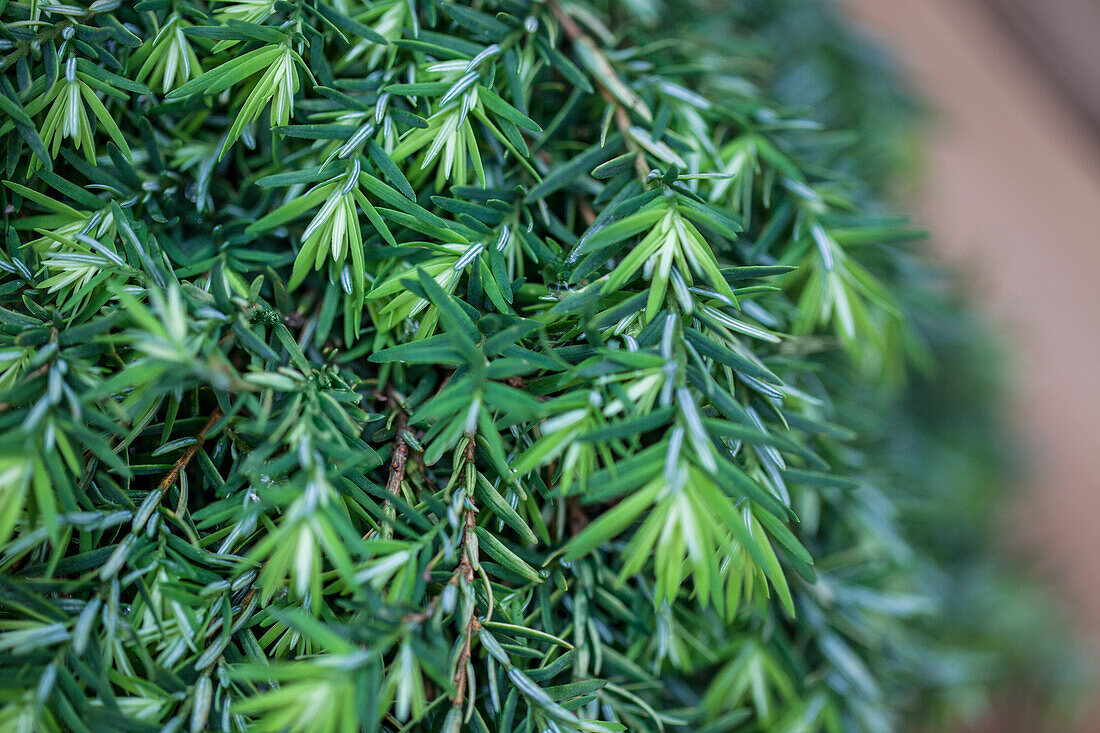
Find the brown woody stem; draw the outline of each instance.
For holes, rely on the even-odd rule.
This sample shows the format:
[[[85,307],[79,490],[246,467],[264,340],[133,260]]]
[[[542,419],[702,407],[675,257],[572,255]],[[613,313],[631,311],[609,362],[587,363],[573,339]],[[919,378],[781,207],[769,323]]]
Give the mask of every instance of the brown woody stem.
[[[645,151],[634,142],[630,134],[631,123],[629,113],[625,105],[616,98],[606,82],[598,75],[593,75],[593,80],[605,101],[614,106],[614,119],[617,127],[623,137],[624,143],[635,155],[635,168],[640,178],[644,181],[648,176],[650,170],[645,158]],[[567,36],[575,45],[583,45],[598,63],[599,69],[610,78],[614,78],[619,86],[625,86],[615,72],[613,67],[595,43],[565,11],[555,2],[550,1],[547,5],[561,25]]]
[[[455,692],[453,706],[457,708],[461,707],[465,698],[467,682],[467,668],[471,655],[472,636],[481,628],[475,613],[471,612],[465,626],[463,647],[456,664],[456,669],[454,674]],[[476,519],[475,510],[470,506],[465,510],[462,546],[462,556],[453,580],[459,580],[469,585],[474,584],[475,574],[470,549]],[[475,441],[473,435],[469,435],[465,453],[466,464],[473,464],[475,453]],[[467,494],[471,497],[473,487],[467,486]]]
[[[396,497],[400,492],[400,488],[405,476],[408,453],[408,446],[403,436],[408,424],[408,416],[396,391],[392,386],[387,386],[386,395],[396,408],[397,412],[394,422],[395,428],[395,440],[390,462],[390,470],[386,487],[388,494]],[[389,505],[389,498],[384,504]]]
[[[204,444],[207,433],[222,416],[221,407],[216,407],[210,417],[197,436],[197,441],[186,450],[175,463],[172,469],[161,482],[158,488],[161,494],[165,494],[178,479],[181,474]]]

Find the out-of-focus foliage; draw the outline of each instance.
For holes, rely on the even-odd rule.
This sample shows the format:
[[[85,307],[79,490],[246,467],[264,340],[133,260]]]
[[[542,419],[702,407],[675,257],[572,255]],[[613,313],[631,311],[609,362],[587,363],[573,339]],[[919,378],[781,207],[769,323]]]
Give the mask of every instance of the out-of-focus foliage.
[[[975,463],[954,471],[919,398],[901,399],[914,367],[933,375],[934,354],[912,320],[938,300],[906,246],[917,233],[877,204],[894,116],[868,112],[904,95],[818,3],[450,2],[443,0],[163,0],[0,3],[0,91],[4,235],[0,305],[0,728],[16,730],[875,731],[953,716],[1009,673],[1011,626],[944,627],[958,611],[1005,596],[988,545],[987,457],[956,444]]]
[[[919,137],[925,109],[906,84],[896,59],[887,50],[871,41],[838,9],[836,0],[749,0],[732,4],[721,32],[736,33],[759,49],[754,60],[766,60],[761,76],[769,97],[798,108],[826,127],[844,154],[830,156],[828,165],[858,177],[864,185],[876,190],[890,187],[909,175],[920,162]],[[822,131],[814,131],[814,135],[822,138]]]

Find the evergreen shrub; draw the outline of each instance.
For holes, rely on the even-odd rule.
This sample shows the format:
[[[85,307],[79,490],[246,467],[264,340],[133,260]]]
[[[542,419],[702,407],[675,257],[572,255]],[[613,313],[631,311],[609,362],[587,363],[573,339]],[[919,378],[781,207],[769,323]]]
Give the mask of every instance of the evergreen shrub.
[[[887,63],[819,2],[566,0],[0,0],[0,210],[0,729],[7,731],[875,731],[953,719],[1026,656],[1018,635],[1042,624],[990,629],[972,611],[1017,600],[987,542],[1000,481],[996,416],[984,394],[989,375],[935,365],[976,343],[973,324],[909,243],[920,235],[880,201],[906,151],[912,102]]]

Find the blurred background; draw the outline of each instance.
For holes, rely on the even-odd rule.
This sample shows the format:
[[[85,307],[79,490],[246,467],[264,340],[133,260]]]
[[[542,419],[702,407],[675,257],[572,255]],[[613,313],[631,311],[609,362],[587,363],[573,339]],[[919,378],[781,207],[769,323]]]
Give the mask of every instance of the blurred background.
[[[932,249],[962,275],[968,300],[984,309],[1011,347],[1008,371],[1014,384],[1011,415],[1024,452],[1016,497],[1004,535],[1006,547],[1060,592],[1070,615],[1100,663],[1100,439],[1100,127],[1100,0],[843,0],[845,9],[901,61],[904,71],[930,108],[915,179],[899,194],[932,233]],[[977,730],[1032,730],[1017,714],[1018,701],[1006,700]],[[1077,730],[1100,731],[1100,702],[1094,694]]]

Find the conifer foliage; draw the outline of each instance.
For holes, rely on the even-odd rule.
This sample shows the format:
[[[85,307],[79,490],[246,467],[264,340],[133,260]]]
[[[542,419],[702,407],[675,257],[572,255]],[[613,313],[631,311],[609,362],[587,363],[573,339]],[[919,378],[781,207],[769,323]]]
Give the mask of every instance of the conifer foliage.
[[[933,561],[904,531],[905,506],[850,416],[859,409],[882,413],[925,349],[909,325],[907,294],[923,288],[901,243],[915,234],[875,205],[852,146],[807,110],[770,99],[771,71],[787,63],[783,42],[767,43],[760,3],[731,3],[744,17],[715,18],[722,4],[620,0],[140,0],[0,0],[0,206],[0,730],[27,731],[430,731],[885,730],[980,679],[963,656],[966,640],[941,643]]]

